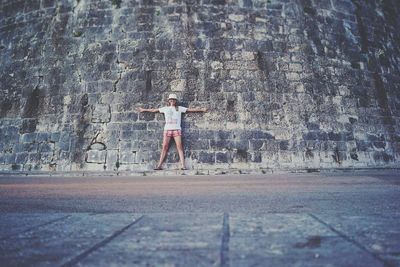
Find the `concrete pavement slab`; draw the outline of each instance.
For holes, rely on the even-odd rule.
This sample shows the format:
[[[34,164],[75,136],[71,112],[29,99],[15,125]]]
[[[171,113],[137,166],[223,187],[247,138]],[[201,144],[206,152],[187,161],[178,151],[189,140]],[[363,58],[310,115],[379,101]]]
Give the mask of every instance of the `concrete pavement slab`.
[[[400,193],[397,173],[382,173],[378,175],[343,174],[286,174],[258,176],[187,176],[165,177],[0,177],[0,264],[7,266],[226,266],[399,266]]]
[[[318,215],[314,215],[316,219],[325,224],[332,229],[347,238],[355,244],[363,248],[371,254],[382,259],[392,266],[400,266],[400,214],[387,214],[355,216],[347,215],[333,216],[325,214]]]
[[[25,214],[25,213],[20,214],[12,213],[1,213],[0,228],[0,239],[4,239],[15,235],[34,230],[36,228],[50,224],[66,218],[69,214],[55,213],[57,214],[29,213]]]
[[[135,225],[127,230],[111,242],[95,251],[86,258],[79,262],[78,266],[219,266],[223,218],[220,214],[166,213],[162,214],[147,214]]]
[[[97,214],[71,214],[58,221],[0,240],[0,261],[8,266],[397,266],[398,262],[392,260],[398,248],[398,235],[389,235],[398,232],[397,218],[386,223],[379,216],[359,217],[323,218],[310,214],[266,214],[256,213],[251,215],[239,213],[228,214],[216,213],[173,213],[147,214],[143,216],[117,213]],[[384,253],[374,253],[373,249],[378,249],[379,240],[385,240]],[[21,217],[8,214],[8,223]],[[359,220],[373,223],[364,225],[357,226]],[[38,214],[32,214],[32,222]]]
[[[251,216],[247,216],[231,214],[230,219],[230,224],[231,234],[229,244],[229,254],[230,266],[361,266],[383,266],[383,263],[339,235],[307,214],[270,214]]]
[[[111,236],[114,232],[135,221],[140,216],[129,214],[93,214],[82,213],[78,214],[71,214],[63,219],[53,223],[49,224],[0,240],[0,262],[6,266],[59,266],[68,261],[74,258],[85,250],[89,249],[106,238]],[[10,222],[14,221],[17,222],[19,218],[18,214],[14,215],[8,214],[7,220]],[[41,215],[46,218],[46,213]]]

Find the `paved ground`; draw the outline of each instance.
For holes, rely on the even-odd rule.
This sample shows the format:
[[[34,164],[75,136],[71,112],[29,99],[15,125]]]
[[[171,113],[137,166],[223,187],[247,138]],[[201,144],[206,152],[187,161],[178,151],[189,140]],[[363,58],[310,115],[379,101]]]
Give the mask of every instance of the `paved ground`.
[[[112,177],[18,177],[0,176],[0,265],[5,266],[400,266],[400,175],[393,171],[315,174],[290,174],[198,176]]]

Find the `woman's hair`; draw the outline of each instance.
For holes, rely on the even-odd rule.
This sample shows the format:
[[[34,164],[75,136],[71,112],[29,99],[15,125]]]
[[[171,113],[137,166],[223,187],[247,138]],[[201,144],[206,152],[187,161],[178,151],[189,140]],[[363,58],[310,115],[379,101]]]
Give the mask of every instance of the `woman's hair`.
[[[180,110],[179,109],[178,102],[176,99],[175,106],[176,111]],[[168,99],[168,106],[172,106],[172,103],[171,105]]]

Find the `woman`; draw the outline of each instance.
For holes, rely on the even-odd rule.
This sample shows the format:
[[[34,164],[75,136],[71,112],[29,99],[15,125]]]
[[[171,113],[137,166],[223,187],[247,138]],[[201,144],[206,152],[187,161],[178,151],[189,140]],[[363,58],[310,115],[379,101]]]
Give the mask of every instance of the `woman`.
[[[148,109],[138,108],[137,111],[142,112],[151,112],[155,113],[157,112],[164,113],[165,119],[165,123],[163,137],[163,142],[162,149],[159,162],[154,170],[162,170],[162,165],[164,161],[167,154],[168,149],[171,138],[174,138],[178,152],[180,160],[180,169],[183,170],[185,169],[184,156],[182,141],[181,136],[182,136],[181,129],[181,114],[188,112],[205,112],[208,110],[205,108],[187,108],[177,105],[177,96],[174,94],[170,94],[168,98],[168,106],[158,109]]]

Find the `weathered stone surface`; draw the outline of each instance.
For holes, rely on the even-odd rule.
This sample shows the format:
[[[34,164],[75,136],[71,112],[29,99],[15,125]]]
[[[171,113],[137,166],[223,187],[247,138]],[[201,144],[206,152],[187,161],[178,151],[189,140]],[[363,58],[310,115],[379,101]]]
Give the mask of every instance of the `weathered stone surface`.
[[[92,143],[94,144],[90,145],[89,149],[94,150],[105,150],[106,148],[106,147],[103,143],[95,142],[97,143]]]
[[[103,104],[99,104],[95,106],[94,109],[91,121],[95,123],[101,123],[110,122],[111,118],[110,106],[108,105]]]
[[[87,152],[87,155],[86,162],[91,163],[105,163],[106,161],[106,159],[107,151],[91,150]]]
[[[170,92],[177,92],[182,106],[202,106],[210,108],[207,114],[186,114],[182,121],[189,167],[194,169],[219,167],[238,168],[245,166],[253,168],[330,168],[391,167],[399,165],[399,98],[399,18],[400,4],[396,1],[371,1],[367,3],[349,0],[321,1],[208,1],[130,1],[59,1],[37,0],[33,1],[1,1],[0,10],[0,170],[46,169],[49,163],[57,165],[58,170],[87,170],[99,166],[86,164],[104,163],[110,171],[120,158],[127,169],[150,169],[156,164],[161,144],[155,145],[162,137],[163,115],[135,113],[137,107],[162,107]],[[103,136],[104,150],[89,147],[98,134]],[[133,150],[126,150],[121,143],[146,141]],[[219,136],[220,131],[226,131],[227,135]],[[129,155],[135,150],[135,160]]]

